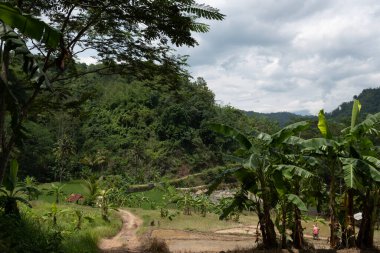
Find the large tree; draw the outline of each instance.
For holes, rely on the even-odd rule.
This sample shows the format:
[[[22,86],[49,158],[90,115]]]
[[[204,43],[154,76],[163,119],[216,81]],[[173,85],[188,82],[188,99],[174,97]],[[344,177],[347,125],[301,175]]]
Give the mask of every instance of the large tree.
[[[0,179],[2,179],[13,146],[22,134],[22,123],[27,118],[28,112],[40,93],[48,89],[53,90],[58,85],[62,87],[67,80],[89,73],[98,72],[109,74],[122,73],[139,77],[154,76],[156,72],[175,78],[181,71],[182,58],[173,56],[171,46],[194,46],[198,44],[191,32],[208,32],[208,25],[197,22],[199,18],[215,20],[221,20],[225,17],[218,10],[191,0],[139,0],[127,1],[123,0],[101,1],[56,0],[16,1],[11,0],[0,3],[2,15],[0,25],[2,26],[0,34],[1,40],[0,123]],[[79,54],[89,50],[102,63],[89,70],[77,69],[74,64]],[[35,58],[30,52],[38,52]],[[46,23],[37,19],[42,18]],[[145,73],[142,69],[148,69]]]

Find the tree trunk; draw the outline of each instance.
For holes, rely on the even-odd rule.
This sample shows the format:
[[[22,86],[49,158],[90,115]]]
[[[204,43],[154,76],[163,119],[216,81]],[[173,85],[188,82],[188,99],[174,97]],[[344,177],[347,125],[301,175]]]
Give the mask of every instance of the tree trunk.
[[[342,242],[344,243],[345,247],[351,248],[356,246],[355,243],[355,224],[353,215],[353,189],[348,189],[345,198],[345,205],[346,211],[345,224],[345,228],[343,229],[342,238]]]
[[[304,246],[303,230],[301,222],[301,214],[300,210],[296,207],[294,209],[294,215],[295,223],[293,233],[293,246],[297,249],[302,249]]]
[[[284,250],[285,249],[287,248],[286,241],[286,202],[285,202],[282,207],[282,223],[281,240],[281,246]]]
[[[373,196],[370,195],[372,195],[370,190],[367,190],[364,203],[363,204],[363,208],[362,219],[356,243],[359,248],[373,248],[374,230],[374,225],[377,214],[377,207],[378,201],[379,195],[378,197],[379,192],[375,191]]]
[[[273,221],[271,220],[270,213],[270,208],[267,202],[268,201],[263,200],[263,212],[261,216],[260,223],[260,228],[262,232],[264,247],[269,249],[270,248],[275,248],[277,247],[277,243],[275,229]]]
[[[12,215],[18,218],[20,217],[20,213],[18,208],[17,203],[15,199],[11,197],[8,197],[5,202],[4,210],[4,214],[8,215]]]
[[[1,43],[0,48],[0,54],[1,58],[0,59],[1,63],[0,82],[0,184],[2,184],[5,174],[10,152],[9,146],[7,143],[6,132],[6,128],[5,121],[7,108],[6,101],[7,93],[7,89],[9,70],[9,50],[4,46],[3,48],[3,43]]]
[[[330,246],[331,248],[335,248],[339,239],[337,235],[337,223],[335,213],[335,181],[334,168],[332,171],[330,186],[329,199],[329,203],[330,223]]]

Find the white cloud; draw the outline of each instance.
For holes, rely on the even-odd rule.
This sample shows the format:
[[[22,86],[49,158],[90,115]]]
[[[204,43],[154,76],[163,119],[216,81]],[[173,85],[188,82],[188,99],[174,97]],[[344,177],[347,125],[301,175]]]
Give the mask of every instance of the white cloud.
[[[263,112],[290,111],[299,111],[306,110],[315,115],[322,107],[329,112],[341,103],[352,99],[353,95],[360,93],[363,88],[377,87],[380,76],[380,61],[376,56],[380,51],[380,2],[373,0],[356,1],[352,0],[285,0],[281,1],[213,0],[206,3],[218,8],[227,15],[226,20],[219,22],[211,22],[211,32],[199,36],[200,47],[188,49],[179,49],[180,53],[189,54],[190,72],[195,76],[203,76],[216,95],[216,99],[242,109]]]

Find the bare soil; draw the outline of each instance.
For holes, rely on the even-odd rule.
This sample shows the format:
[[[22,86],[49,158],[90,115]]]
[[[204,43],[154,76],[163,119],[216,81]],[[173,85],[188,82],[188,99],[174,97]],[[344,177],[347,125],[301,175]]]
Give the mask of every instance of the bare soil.
[[[255,247],[255,237],[250,235],[236,235],[226,234],[206,233],[187,231],[176,230],[160,229],[156,229],[151,232],[151,236],[165,241],[170,251],[174,253],[185,252],[216,252],[240,249],[247,249]]]
[[[207,233],[203,232],[186,231],[170,229],[152,229],[148,238],[154,238],[165,242],[170,252],[175,253],[197,253],[235,252],[268,252],[299,252],[295,250],[290,251],[286,250],[273,250],[269,251],[261,250],[252,250],[257,246],[256,241],[256,226],[242,226],[240,227],[225,229]],[[119,213],[123,222],[122,230],[115,236],[109,239],[104,239],[99,243],[99,247],[103,253],[123,253],[130,252],[141,253],[145,251],[142,248],[142,240],[136,234],[137,230],[143,223],[141,219],[130,212],[126,210],[120,210]],[[356,253],[363,252],[370,252],[372,251],[348,250],[341,250],[337,251],[329,250],[329,246],[326,238],[320,238],[320,240],[312,240],[309,236],[305,235],[305,239],[314,245],[318,252]]]
[[[141,252],[141,243],[136,233],[136,232],[143,222],[140,218],[134,215],[126,210],[119,210],[119,213],[122,219],[123,223],[122,227],[120,231],[117,235],[112,238],[106,239],[102,239],[98,245],[101,251],[105,253],[112,253],[135,252]]]

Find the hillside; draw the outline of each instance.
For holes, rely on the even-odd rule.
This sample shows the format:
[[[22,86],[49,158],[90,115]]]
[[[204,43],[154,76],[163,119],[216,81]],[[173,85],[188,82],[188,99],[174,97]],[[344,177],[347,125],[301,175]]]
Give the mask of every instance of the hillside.
[[[287,125],[291,123],[303,120],[311,119],[314,116],[303,116],[288,112],[284,112],[266,113],[262,113],[251,111],[245,111],[245,113],[249,116],[254,116],[261,117],[278,122],[279,126],[282,127]]]
[[[374,88],[364,89],[357,97],[355,94],[354,98],[358,99],[362,105],[361,114],[361,118],[365,117],[365,115],[370,114],[376,113],[380,111],[380,87],[376,88]],[[329,113],[328,116],[337,120],[337,121],[341,121],[350,117],[352,109],[353,101],[349,101],[351,102],[345,102],[341,104],[338,108]]]
[[[367,114],[372,114],[380,112],[380,87],[374,88],[364,89],[359,95],[355,95],[352,97],[359,100],[362,105],[362,107],[360,116],[363,120]],[[278,122],[279,126],[282,127],[287,125],[293,122],[304,120],[308,120],[313,118],[316,116],[306,115],[304,116],[293,113],[287,112],[263,113],[256,112],[252,111],[244,111],[245,114],[249,116],[254,116],[261,117]],[[331,112],[327,113],[328,117],[333,119],[338,122],[349,121],[351,116],[353,101],[344,102],[339,106]]]

